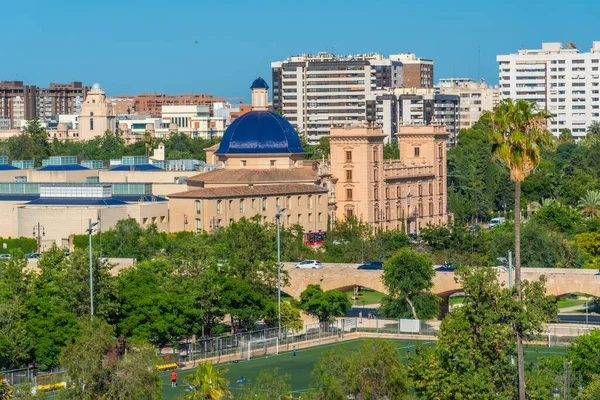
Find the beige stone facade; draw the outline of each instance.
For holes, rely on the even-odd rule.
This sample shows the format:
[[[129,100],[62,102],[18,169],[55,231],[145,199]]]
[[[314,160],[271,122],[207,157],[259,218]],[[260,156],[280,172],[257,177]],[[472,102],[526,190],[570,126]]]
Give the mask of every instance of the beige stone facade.
[[[84,101],[81,106],[81,110],[79,116],[79,140],[92,140],[97,136],[101,136],[108,130],[114,132],[116,131],[116,117],[112,105],[107,99],[105,93],[98,84],[94,84],[92,88],[88,93]]]
[[[332,128],[329,138],[331,146],[331,172],[336,184],[336,219],[355,217],[372,225],[374,229],[401,229],[404,223],[407,233],[416,233],[428,224],[440,224],[448,221],[446,197],[446,142],[448,135],[444,126],[402,126],[397,136],[400,153],[400,160],[383,160],[383,140],[384,136],[379,128],[365,127]]]

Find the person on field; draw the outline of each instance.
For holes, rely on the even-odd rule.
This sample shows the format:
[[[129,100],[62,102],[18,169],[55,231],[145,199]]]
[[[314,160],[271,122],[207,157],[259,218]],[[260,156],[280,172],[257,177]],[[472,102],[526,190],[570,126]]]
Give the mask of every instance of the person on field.
[[[177,385],[177,375],[176,371],[172,371],[171,374],[172,387],[176,387]]]
[[[295,357],[296,356],[296,352],[297,352],[295,345],[293,348],[293,356]]]

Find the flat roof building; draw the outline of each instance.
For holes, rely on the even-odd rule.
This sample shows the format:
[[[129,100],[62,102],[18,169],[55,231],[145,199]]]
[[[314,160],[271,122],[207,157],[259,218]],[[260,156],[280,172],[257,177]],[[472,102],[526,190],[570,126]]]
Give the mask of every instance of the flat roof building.
[[[520,49],[516,54],[498,55],[500,94],[501,99],[521,99],[535,102],[539,108],[552,114],[548,128],[557,137],[561,129],[568,128],[576,139],[583,138],[592,122],[600,122],[600,41],[594,41],[589,52],[582,52],[572,43],[542,43],[542,49]]]
[[[499,90],[498,86],[490,86],[484,81],[477,82],[471,78],[444,78],[439,81],[435,88],[438,93],[443,94],[459,96],[460,100],[459,109],[459,118],[458,129],[467,129],[473,126],[479,119],[484,111],[491,111],[499,100]]]

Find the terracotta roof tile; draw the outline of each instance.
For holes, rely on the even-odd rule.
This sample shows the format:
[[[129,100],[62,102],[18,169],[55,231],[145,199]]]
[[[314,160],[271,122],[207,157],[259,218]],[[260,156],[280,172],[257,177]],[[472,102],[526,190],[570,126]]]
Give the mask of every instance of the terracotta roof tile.
[[[295,168],[293,169],[218,169],[187,178],[188,185],[193,186],[202,186],[203,182],[208,183],[261,183],[270,182],[275,183],[316,182],[318,179],[316,172],[309,168]]]
[[[250,197],[276,195],[309,194],[323,194],[328,193],[328,189],[312,184],[281,184],[277,185],[236,186],[213,188],[201,188],[190,190],[185,192],[175,193],[168,196],[170,198],[202,198],[206,199],[215,198],[242,197]]]

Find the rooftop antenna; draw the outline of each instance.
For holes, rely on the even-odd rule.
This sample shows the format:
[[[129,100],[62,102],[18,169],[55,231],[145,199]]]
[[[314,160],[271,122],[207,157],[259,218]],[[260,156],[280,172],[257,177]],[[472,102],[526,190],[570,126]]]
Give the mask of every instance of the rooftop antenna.
[[[480,58],[481,54],[481,48],[479,44],[478,46],[478,75],[477,80],[480,81],[480,72],[481,62]]]

